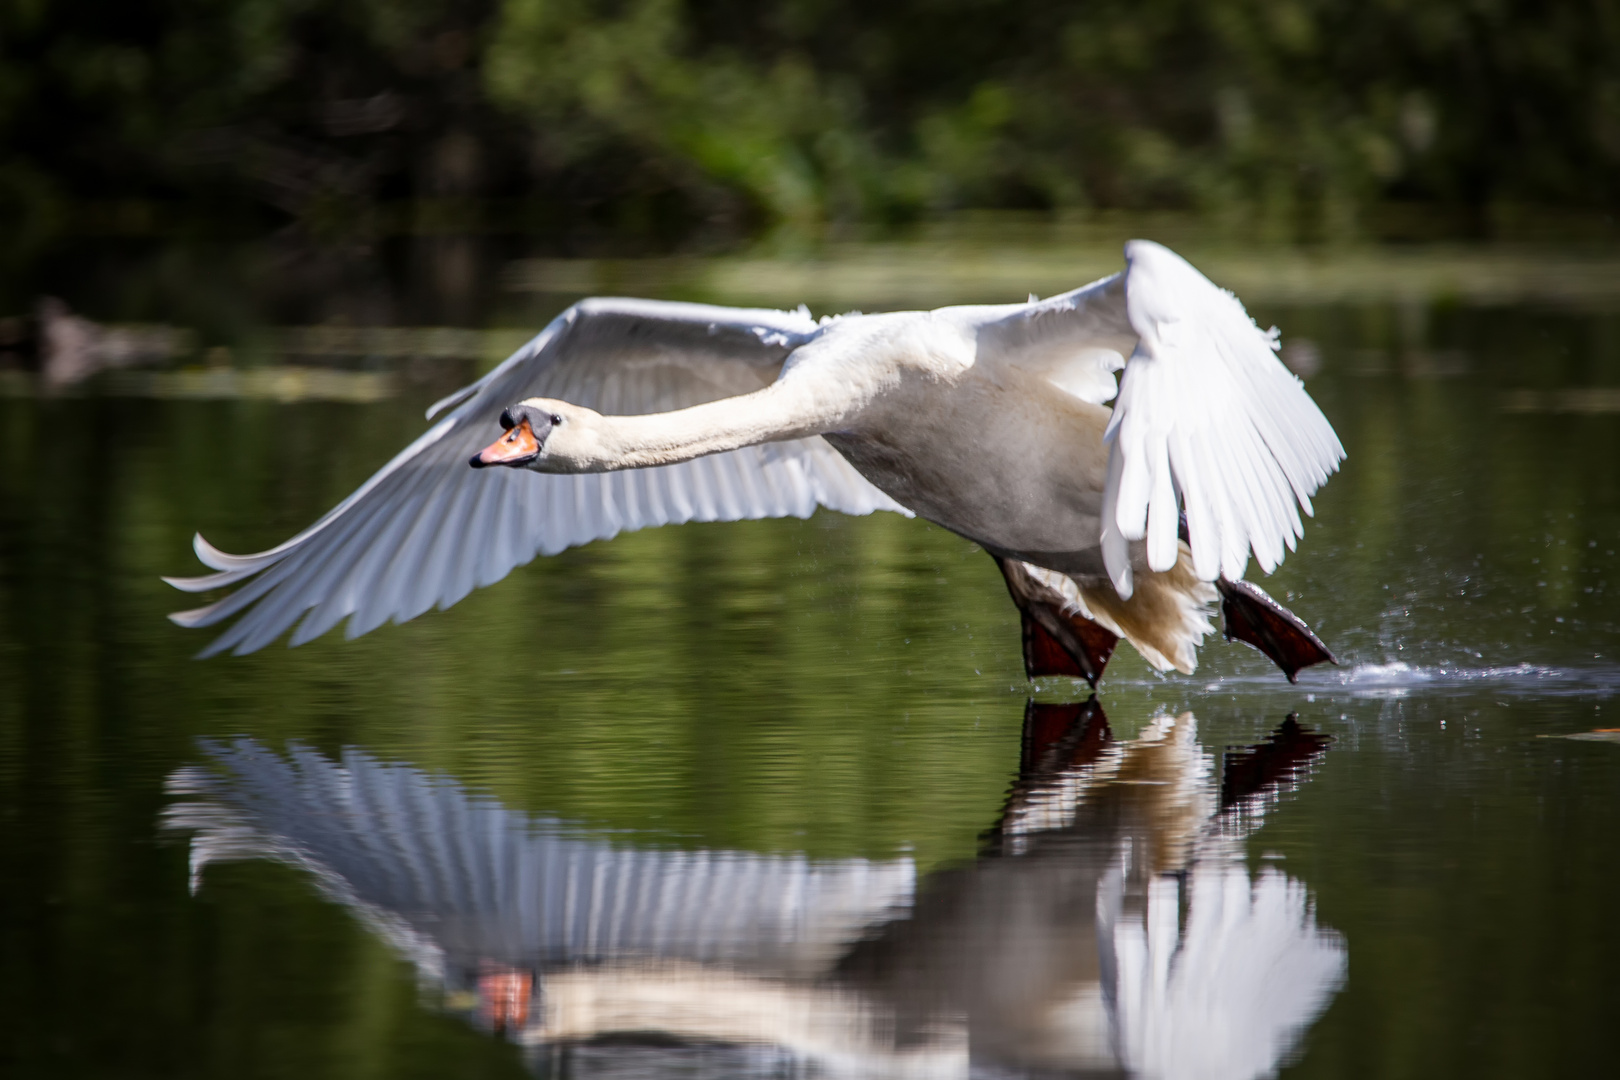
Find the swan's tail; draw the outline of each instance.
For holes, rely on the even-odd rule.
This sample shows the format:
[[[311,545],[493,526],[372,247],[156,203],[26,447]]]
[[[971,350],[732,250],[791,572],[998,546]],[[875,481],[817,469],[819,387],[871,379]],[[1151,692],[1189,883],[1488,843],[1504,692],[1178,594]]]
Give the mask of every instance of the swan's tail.
[[[1169,570],[1159,572],[1138,568],[1135,589],[1129,599],[1121,599],[1110,583],[1077,584],[1078,599],[1091,619],[1128,640],[1156,671],[1176,670],[1189,675],[1197,668],[1196,649],[1214,628],[1208,617],[1218,596],[1215,586],[1197,577],[1188,544],[1180,540],[1177,561]]]
[[[1031,678],[1051,675],[1084,677],[1094,688],[1120,637],[1127,639],[1155,669],[1191,673],[1196,667],[1196,648],[1214,628],[1209,621],[1210,607],[1217,598],[1216,588],[1196,577],[1187,545],[1182,543],[1178,561],[1169,571],[1155,572],[1140,566],[1137,586],[1129,600],[1122,600],[1107,579],[1085,585],[1064,574],[1014,559],[998,559],[1010,592],[1023,617],[1023,639],[1026,674]]]

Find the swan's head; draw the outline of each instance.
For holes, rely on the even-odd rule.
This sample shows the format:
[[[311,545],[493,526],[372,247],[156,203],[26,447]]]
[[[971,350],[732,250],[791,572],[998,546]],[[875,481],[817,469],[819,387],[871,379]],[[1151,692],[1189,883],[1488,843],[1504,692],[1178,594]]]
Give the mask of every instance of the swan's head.
[[[505,434],[472,458],[469,463],[474,468],[501,465],[547,472],[583,472],[594,455],[588,452],[595,442],[592,420],[599,416],[594,411],[564,402],[539,398],[531,398],[508,407],[499,418]]]

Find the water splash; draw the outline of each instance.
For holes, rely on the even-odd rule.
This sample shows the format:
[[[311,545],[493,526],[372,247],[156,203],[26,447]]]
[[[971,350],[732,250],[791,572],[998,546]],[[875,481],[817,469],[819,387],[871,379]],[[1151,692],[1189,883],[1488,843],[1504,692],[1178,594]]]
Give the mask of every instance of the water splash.
[[[1228,692],[1350,695],[1358,697],[1400,697],[1415,693],[1431,694],[1489,692],[1507,696],[1570,697],[1607,696],[1620,693],[1620,665],[1556,666],[1532,664],[1467,666],[1448,664],[1410,664],[1401,660],[1382,663],[1355,663],[1337,667],[1318,667],[1301,672],[1296,686],[1287,684],[1275,670],[1216,676],[1197,685],[1202,693]],[[1166,682],[1179,681],[1173,678],[1105,680],[1105,686],[1164,690]]]
[[[1468,666],[1443,664],[1417,665],[1396,661],[1385,663],[1362,663],[1338,669],[1317,670],[1301,676],[1300,685],[1312,688],[1345,689],[1356,695],[1395,696],[1415,691],[1436,692],[1488,690],[1495,693],[1567,696],[1609,695],[1620,689],[1620,666],[1561,667],[1532,664]]]

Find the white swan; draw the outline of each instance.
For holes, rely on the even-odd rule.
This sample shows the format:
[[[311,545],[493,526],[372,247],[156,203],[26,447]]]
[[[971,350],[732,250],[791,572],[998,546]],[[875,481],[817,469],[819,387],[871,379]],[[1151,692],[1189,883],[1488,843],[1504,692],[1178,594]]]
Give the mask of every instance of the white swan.
[[[1124,272],[1042,302],[813,319],[808,314],[608,298],[579,302],[490,374],[433,406],[455,408],[310,529],[258,555],[229,556],[196,536],[197,556],[217,573],[166,581],[193,593],[257,579],[211,605],[170,616],[182,626],[203,626],[246,613],[205,651],[253,652],[296,624],[292,645],[312,639],[347,617],[350,637],[448,605],[532,558],[634,528],[687,521],[809,515],[819,505],[859,515],[879,509],[918,514],[978,543],[997,558],[1024,616],[1027,670],[1097,677],[1120,635],[1157,667],[1192,671],[1217,583],[1226,600],[1227,633],[1264,648],[1287,672],[1330,656],[1303,624],[1240,579],[1251,551],[1268,574],[1303,533],[1299,510],[1345,456],[1331,426],[1239,303],[1162,245],[1131,241]],[[479,453],[497,416],[508,433]]]

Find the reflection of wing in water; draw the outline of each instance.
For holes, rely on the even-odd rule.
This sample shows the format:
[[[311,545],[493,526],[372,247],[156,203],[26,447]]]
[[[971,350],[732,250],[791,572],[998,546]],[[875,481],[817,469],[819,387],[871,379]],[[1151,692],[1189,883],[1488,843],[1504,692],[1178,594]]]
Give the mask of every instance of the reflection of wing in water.
[[[293,748],[286,759],[246,739],[209,749],[226,773],[186,768],[170,780],[175,792],[213,796],[211,803],[179,802],[170,812],[171,825],[192,830],[193,885],[208,862],[269,856],[308,869],[332,896],[362,910],[432,968],[435,948],[452,967],[494,961],[513,967],[534,968],[639,955],[721,964],[779,974],[814,973],[870,923],[909,903],[915,878],[911,861],[812,861],[803,856],[629,848],[571,834],[563,822],[530,817],[471,795],[456,782],[348,749],[339,765],[308,749]]]
[[[1275,1069],[1342,983],[1346,965],[1344,945],[1339,935],[1317,929],[1304,886],[1269,868],[1253,880],[1241,865],[1200,865],[1184,877],[1161,877],[1150,883],[1140,916],[1118,919],[1111,928],[1117,974],[1115,997],[1118,1049],[1125,1065],[1148,1076],[1239,1080],[1266,1075]]]
[[[1341,936],[1317,929],[1309,897],[1303,885],[1270,867],[1251,879],[1238,842],[1258,827],[1266,811],[1303,780],[1330,740],[1304,728],[1290,715],[1265,743],[1228,751],[1221,766],[1220,813],[1206,823],[1193,845],[1197,861],[1184,873],[1147,882],[1141,918],[1117,922],[1113,935],[1118,974],[1115,994],[1120,1052],[1127,1065],[1148,1075],[1168,1077],[1255,1077],[1273,1070],[1343,982],[1347,961]],[[1188,715],[1176,723],[1190,729]]]
[[[246,740],[209,748],[218,769],[184,769],[171,779],[177,792],[205,797],[171,807],[170,824],[193,830],[193,873],[222,858],[269,857],[301,867],[440,983],[525,999],[492,1015],[531,1043],[578,1048],[603,1035],[638,1033],[710,1044],[765,1045],[833,1072],[896,1075],[1098,1071],[1243,1080],[1273,1072],[1345,977],[1343,939],[1317,927],[1305,887],[1274,869],[1250,876],[1239,841],[1285,788],[1298,783],[1327,740],[1289,721],[1267,743],[1230,753],[1220,774],[1197,742],[1193,716],[1156,718],[1133,740],[1115,740],[1098,706],[1030,707],[1020,776],[979,860],[915,883],[910,861],[812,861],[797,855],[639,850],[569,833],[563,822],[530,818],[469,794],[456,783],[348,750],[341,765],[303,749],[283,757]],[[782,1058],[754,1055],[727,1061],[729,1074],[781,1073]],[[590,1047],[598,1066],[630,1049]],[[491,983],[490,970],[523,974]]]
[[[1344,979],[1345,949],[1340,935],[1317,928],[1305,887],[1275,870],[1250,878],[1230,815],[1243,811],[1256,824],[1255,808],[1298,779],[1327,743],[1289,721],[1267,745],[1300,751],[1247,789],[1229,770],[1230,807],[1223,812],[1213,763],[1197,742],[1193,715],[1156,718],[1132,740],[1116,740],[1095,700],[1082,705],[1028,707],[1021,774],[978,862],[921,882],[911,917],[890,924],[851,951],[839,969],[849,982],[882,999],[906,1003],[900,1023],[926,1024],[935,1015],[965,1014],[975,1058],[1037,1071],[1126,1069],[1147,1076],[1247,1079],[1274,1071]],[[1257,747],[1227,756],[1229,765]]]

